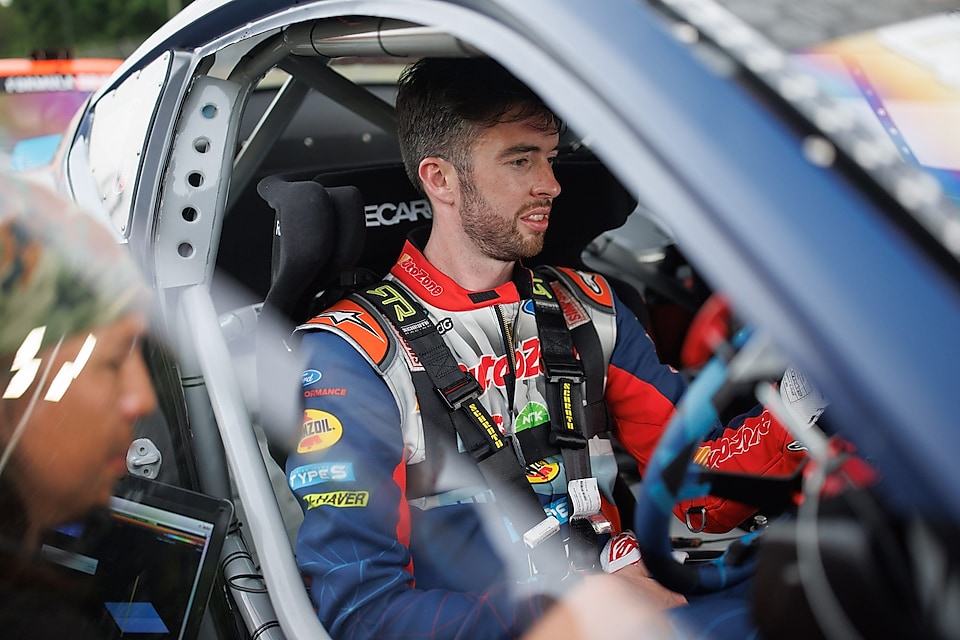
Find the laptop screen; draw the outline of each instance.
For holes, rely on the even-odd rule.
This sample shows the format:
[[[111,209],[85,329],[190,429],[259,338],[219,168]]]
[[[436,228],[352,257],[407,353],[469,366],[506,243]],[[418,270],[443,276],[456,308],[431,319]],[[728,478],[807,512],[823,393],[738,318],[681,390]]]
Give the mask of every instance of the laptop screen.
[[[224,539],[232,516],[232,507],[229,502],[153,482],[136,480],[125,482],[123,493],[112,498],[108,520],[91,533],[80,524],[63,527],[51,533],[42,549],[43,554],[56,563],[88,576],[102,605],[100,629],[103,638],[186,639],[195,637],[210,593]]]

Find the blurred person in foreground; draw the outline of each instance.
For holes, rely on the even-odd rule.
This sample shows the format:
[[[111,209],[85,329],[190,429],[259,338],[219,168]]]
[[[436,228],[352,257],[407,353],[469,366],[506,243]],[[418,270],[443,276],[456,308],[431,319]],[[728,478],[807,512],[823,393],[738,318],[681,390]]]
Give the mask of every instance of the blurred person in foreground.
[[[126,472],[126,453],[133,436],[133,423],[156,408],[156,397],[139,344],[146,331],[150,294],[130,257],[99,222],[43,188],[0,175],[0,465],[0,626],[5,637],[40,638],[97,638],[93,625],[98,612],[87,607],[87,589],[41,556],[40,542],[46,530],[93,516],[107,505],[116,483]]]
[[[295,551],[320,617],[333,637],[515,638],[521,635],[563,595],[627,589],[637,606],[663,610],[686,603],[646,574],[628,523],[622,523],[612,493],[617,471],[610,435],[615,436],[643,470],[686,385],[680,373],[661,363],[643,327],[600,275],[568,269],[529,270],[522,262],[541,252],[554,198],[563,197],[552,167],[558,155],[561,122],[534,93],[491,59],[425,59],[407,68],[399,82],[397,105],[398,135],[407,175],[432,203],[433,219],[428,238],[411,235],[385,282],[358,291],[298,328],[308,363],[303,380],[305,408],[299,443],[287,462],[288,481],[305,514]],[[733,427],[752,421],[758,441],[728,454],[718,468],[775,475],[789,472],[803,457],[787,447],[792,438],[759,409]],[[727,501],[704,504],[705,527],[729,530],[751,515],[754,509]],[[715,436],[704,447],[739,438],[717,422]],[[548,357],[562,362],[549,375]],[[586,375],[569,373],[581,365]]]

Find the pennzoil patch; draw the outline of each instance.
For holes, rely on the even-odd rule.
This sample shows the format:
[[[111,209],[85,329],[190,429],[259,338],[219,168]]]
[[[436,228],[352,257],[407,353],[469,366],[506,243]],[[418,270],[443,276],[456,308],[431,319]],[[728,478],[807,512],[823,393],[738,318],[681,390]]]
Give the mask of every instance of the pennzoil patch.
[[[297,447],[297,453],[304,454],[326,449],[338,442],[343,434],[343,428],[339,419],[334,415],[326,411],[311,409],[306,409],[303,416],[302,435]]]

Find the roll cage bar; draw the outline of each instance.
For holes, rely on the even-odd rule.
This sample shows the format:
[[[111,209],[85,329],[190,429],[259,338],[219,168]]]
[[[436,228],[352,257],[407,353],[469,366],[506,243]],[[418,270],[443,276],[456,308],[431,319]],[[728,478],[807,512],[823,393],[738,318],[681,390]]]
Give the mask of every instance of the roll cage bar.
[[[235,364],[227,343],[233,338],[247,335],[261,323],[258,304],[218,316],[208,291],[199,283],[176,291],[178,335],[185,336],[185,355],[181,362],[181,380],[203,381],[184,386],[197,460],[211,461],[221,469],[199,469],[202,490],[216,495],[235,491],[245,533],[253,538],[251,550],[238,526],[228,535],[221,560],[223,580],[231,592],[239,614],[251,637],[265,640],[291,637],[328,638],[304,590],[274,489],[245,399],[240,397]],[[291,25],[266,38],[241,57],[223,81],[206,77],[211,68],[202,60],[185,103],[184,121],[176,127],[181,133],[195,131],[203,116],[191,94],[227,89],[223,105],[232,109],[231,121],[235,127],[252,91],[267,72],[276,67],[289,75],[246,139],[237,140],[228,182],[230,190],[220,205],[227,214],[235,205],[280,136],[312,89],[323,94],[392,135],[396,135],[394,107],[328,66],[331,59],[344,56],[403,58],[424,55],[463,57],[480,53],[443,31],[396,20],[359,18],[348,20],[317,20]],[[175,195],[167,190],[168,205],[176,205]],[[170,216],[165,223],[182,224],[177,216]],[[223,132],[223,138],[229,145],[232,134]]]

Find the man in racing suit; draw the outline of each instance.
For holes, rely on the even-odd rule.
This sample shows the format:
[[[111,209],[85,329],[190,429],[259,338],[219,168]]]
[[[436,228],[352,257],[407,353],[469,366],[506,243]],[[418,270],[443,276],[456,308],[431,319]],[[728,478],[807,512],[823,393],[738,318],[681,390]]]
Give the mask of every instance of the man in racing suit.
[[[449,448],[438,426],[422,420],[421,403],[411,374],[423,365],[391,323],[365,298],[351,295],[299,328],[301,347],[309,363],[303,379],[305,406],[301,440],[287,463],[288,480],[305,513],[295,550],[320,618],[333,637],[413,636],[434,638],[517,637],[552,603],[560,581],[526,560],[525,531],[517,531],[497,504],[511,496],[495,495],[458,437]],[[541,251],[553,199],[561,193],[551,168],[557,153],[559,122],[534,94],[491,60],[424,60],[411,66],[402,77],[397,102],[399,138],[408,174],[432,202],[435,217],[426,244],[408,241],[385,283],[389,291],[404,290],[420,304],[461,368],[475,376],[482,392],[479,401],[515,454],[544,511],[562,525],[557,537],[567,537],[572,516],[585,512],[601,523],[599,545],[630,523],[620,523],[611,492],[617,468],[606,433],[589,440],[589,467],[597,488],[570,496],[563,454],[531,455],[524,436],[550,424],[548,391],[531,291],[546,284],[519,263]],[[643,469],[686,384],[680,374],[660,362],[642,326],[599,275],[558,268],[548,291],[558,299],[568,328],[591,322],[599,339],[604,377],[603,396],[613,433]],[[786,448],[793,439],[764,413],[748,417],[751,439],[743,443],[734,430],[719,435],[724,453],[715,468],[773,473],[792,471],[800,456]],[[730,529],[751,514],[748,506],[720,502],[708,504],[707,519],[714,529]]]

